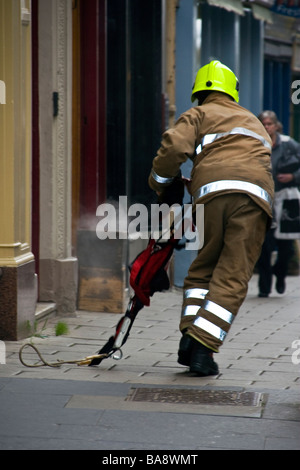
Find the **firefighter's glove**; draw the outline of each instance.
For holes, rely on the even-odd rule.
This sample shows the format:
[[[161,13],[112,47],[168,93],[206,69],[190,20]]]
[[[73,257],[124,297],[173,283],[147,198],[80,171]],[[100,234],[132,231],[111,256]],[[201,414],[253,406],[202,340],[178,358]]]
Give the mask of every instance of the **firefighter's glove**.
[[[170,207],[174,204],[178,204],[182,205],[183,201],[184,194],[184,190],[185,186],[184,181],[181,176],[176,177],[172,183],[168,186],[163,189],[158,198],[158,203],[160,204],[164,203],[169,205]]]

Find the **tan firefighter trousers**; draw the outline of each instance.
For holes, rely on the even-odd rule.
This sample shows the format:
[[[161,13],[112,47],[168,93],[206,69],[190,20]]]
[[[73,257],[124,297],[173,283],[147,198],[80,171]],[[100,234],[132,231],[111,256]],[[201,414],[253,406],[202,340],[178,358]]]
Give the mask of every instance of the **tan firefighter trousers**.
[[[184,294],[180,330],[186,332],[205,345],[217,352],[222,344],[238,311],[246,296],[248,288],[248,284],[260,254],[266,231],[268,216],[249,196],[243,193],[232,193],[218,196],[206,203],[204,207],[204,244],[189,269],[188,274],[184,282]]]

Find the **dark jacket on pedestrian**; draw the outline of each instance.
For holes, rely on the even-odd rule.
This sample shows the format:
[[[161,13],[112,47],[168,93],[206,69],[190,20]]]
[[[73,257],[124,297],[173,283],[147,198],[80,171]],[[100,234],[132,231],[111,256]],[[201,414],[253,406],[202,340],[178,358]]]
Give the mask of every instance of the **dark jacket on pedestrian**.
[[[271,158],[272,162],[272,171],[275,184],[275,190],[276,192],[286,187],[295,186],[300,186],[300,144],[290,137],[290,136],[278,134],[277,132],[276,143],[272,150],[272,154]],[[292,173],[294,178],[292,182],[288,183],[280,183],[276,177],[277,173]]]

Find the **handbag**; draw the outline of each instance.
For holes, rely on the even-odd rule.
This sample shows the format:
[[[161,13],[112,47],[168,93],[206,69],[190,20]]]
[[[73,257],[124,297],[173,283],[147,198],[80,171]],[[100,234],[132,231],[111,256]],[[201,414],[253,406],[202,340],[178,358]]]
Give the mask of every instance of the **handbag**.
[[[275,193],[274,204],[274,209],[276,225],[274,236],[279,239],[300,239],[300,190],[296,187],[287,187]]]

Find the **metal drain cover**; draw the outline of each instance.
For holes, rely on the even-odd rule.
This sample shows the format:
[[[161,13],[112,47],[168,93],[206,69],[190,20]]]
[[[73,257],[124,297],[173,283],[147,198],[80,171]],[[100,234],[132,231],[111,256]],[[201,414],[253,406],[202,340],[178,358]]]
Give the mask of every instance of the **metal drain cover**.
[[[257,392],[239,392],[235,391],[213,390],[181,389],[153,388],[132,388],[126,400],[128,401],[141,402],[165,403],[201,405],[242,406],[259,406],[261,402],[261,393]]]

